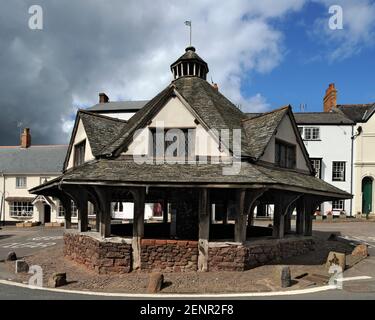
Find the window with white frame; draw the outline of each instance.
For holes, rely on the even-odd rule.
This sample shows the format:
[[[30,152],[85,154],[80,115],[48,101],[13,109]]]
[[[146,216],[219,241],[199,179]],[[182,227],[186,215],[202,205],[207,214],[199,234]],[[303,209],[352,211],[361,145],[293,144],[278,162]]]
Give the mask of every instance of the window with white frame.
[[[313,158],[311,159],[310,159],[312,167],[313,167],[315,172],[315,176],[318,178],[321,178],[321,169],[322,159],[317,158]]]
[[[78,213],[77,207],[76,206],[74,202],[75,201],[71,201],[71,216],[73,217],[77,217]],[[59,204],[58,217],[64,217],[65,215],[65,211],[60,201]]]
[[[320,140],[320,128],[318,127],[305,127],[304,130],[304,140]]]
[[[343,200],[336,200],[332,202],[332,210],[337,211],[343,211],[345,208],[345,201]]]
[[[50,177],[40,177],[40,184],[43,184],[47,182],[48,180],[49,182]]]
[[[27,177],[23,176],[18,176],[20,177],[16,177],[16,188],[19,189],[23,189],[27,188]]]
[[[28,218],[33,216],[33,206],[31,202],[17,201],[10,203],[10,216],[15,217],[23,217]]]
[[[298,127],[298,130],[302,138],[303,134],[303,129],[305,128],[301,127]]]
[[[345,172],[346,162],[340,161],[334,161],[332,164],[332,180],[335,181],[345,181]]]

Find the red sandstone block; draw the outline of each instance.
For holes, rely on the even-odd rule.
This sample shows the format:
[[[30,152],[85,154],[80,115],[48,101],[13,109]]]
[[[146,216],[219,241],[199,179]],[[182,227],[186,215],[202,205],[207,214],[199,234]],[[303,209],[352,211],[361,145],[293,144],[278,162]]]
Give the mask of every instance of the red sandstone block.
[[[167,244],[177,244],[177,240],[167,240]]]
[[[197,247],[198,245],[198,241],[189,241],[188,244],[189,247]]]
[[[155,240],[153,239],[142,239],[141,241],[141,245],[155,245]]]
[[[155,245],[166,245],[167,244],[167,240],[156,239],[155,241]]]
[[[187,246],[188,242],[189,241],[182,240],[178,240],[177,243],[178,246]]]

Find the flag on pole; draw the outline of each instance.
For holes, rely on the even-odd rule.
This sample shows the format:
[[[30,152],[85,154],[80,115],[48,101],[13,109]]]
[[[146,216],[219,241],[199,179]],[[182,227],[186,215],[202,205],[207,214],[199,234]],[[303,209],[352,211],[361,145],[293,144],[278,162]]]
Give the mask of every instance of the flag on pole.
[[[185,25],[187,26],[191,26],[191,21],[185,21]]]

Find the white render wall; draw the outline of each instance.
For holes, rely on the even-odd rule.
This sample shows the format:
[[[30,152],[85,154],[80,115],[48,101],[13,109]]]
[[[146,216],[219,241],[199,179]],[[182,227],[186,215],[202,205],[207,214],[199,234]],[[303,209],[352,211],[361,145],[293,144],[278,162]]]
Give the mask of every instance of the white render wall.
[[[298,127],[320,127],[320,140],[316,141],[310,141],[303,140],[308,151],[310,158],[322,158],[321,179],[341,189],[350,193],[355,191],[351,191],[352,178],[351,180],[352,166],[352,138],[352,125],[298,125]],[[345,181],[332,181],[332,161],[346,161]],[[328,211],[332,211],[332,206],[331,202],[325,202],[321,207],[322,214],[326,215]],[[345,210],[348,216],[350,215],[351,203],[352,200],[345,200]],[[339,214],[339,211],[333,211],[333,214]],[[352,216],[354,213],[354,208],[352,208]]]
[[[132,112],[116,112],[110,113],[104,112],[99,114],[101,114],[101,115],[113,118],[116,118],[122,120],[128,120],[136,113]]]
[[[10,216],[10,203],[4,200],[9,197],[20,197],[35,198],[37,195],[30,194],[28,190],[39,185],[40,185],[40,177],[48,177],[49,180],[57,177],[57,175],[39,174],[41,175],[10,174],[12,175],[8,175],[0,176],[0,205],[2,209],[1,212],[1,221],[4,221],[4,213],[5,211],[5,222],[21,222],[25,221],[40,222],[44,223],[44,206],[40,203],[35,204],[33,211],[33,216],[29,218],[25,219],[19,218],[15,218]],[[26,188],[16,188],[16,177],[20,176],[27,177],[27,184]],[[58,206],[58,201],[54,201],[53,200],[54,204],[51,208],[51,223],[56,221]],[[5,191],[5,199],[2,198]],[[3,201],[1,206],[1,200]]]
[[[297,138],[293,129],[291,120],[290,120],[289,116],[284,116],[284,117],[275,133],[272,137],[264,153],[260,159],[267,162],[271,163],[275,163],[275,140],[279,139],[292,144],[296,145],[296,167],[297,169],[309,172],[309,169],[306,162],[305,157],[303,153],[301,148],[298,143]]]
[[[364,123],[358,123],[355,127],[355,134],[357,131],[358,127],[362,127],[362,133],[356,137],[354,141],[354,155],[355,153],[354,162],[354,205],[353,207],[354,213],[362,213],[362,181],[365,177],[369,177],[373,179],[372,200],[372,213],[375,213],[375,187],[374,183],[375,179],[375,116],[373,115]]]

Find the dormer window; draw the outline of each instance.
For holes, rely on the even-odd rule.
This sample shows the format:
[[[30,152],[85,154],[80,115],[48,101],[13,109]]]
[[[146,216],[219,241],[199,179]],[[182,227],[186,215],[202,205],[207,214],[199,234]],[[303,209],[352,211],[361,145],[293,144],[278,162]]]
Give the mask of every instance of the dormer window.
[[[285,168],[294,169],[296,166],[296,145],[285,142],[277,139],[275,142],[275,163],[278,167]]]
[[[83,140],[83,141],[79,143],[74,146],[74,167],[76,167],[82,165],[85,161],[85,154],[86,140]]]

